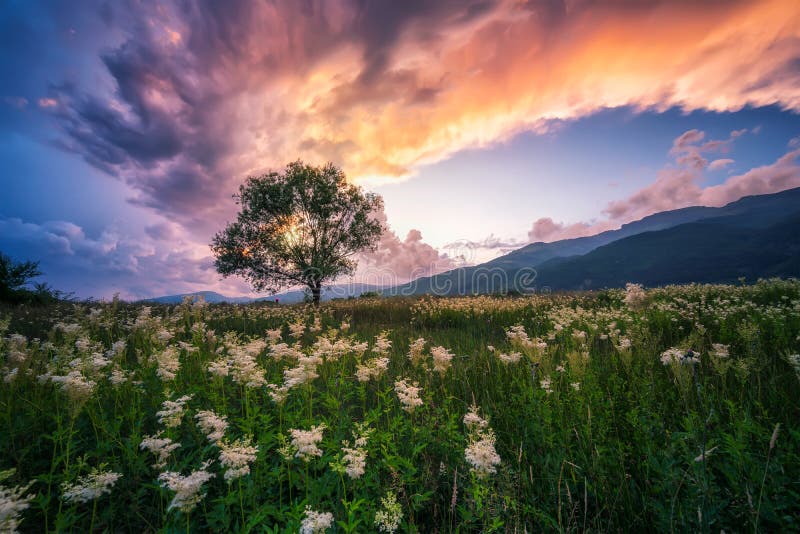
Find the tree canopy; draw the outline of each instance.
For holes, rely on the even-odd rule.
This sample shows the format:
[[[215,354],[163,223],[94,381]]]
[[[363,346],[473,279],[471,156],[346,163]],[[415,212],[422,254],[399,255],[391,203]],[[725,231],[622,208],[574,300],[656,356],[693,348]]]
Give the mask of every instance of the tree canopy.
[[[224,276],[241,275],[257,290],[275,291],[287,287],[302,285],[310,289],[315,303],[319,303],[322,284],[339,276],[353,273],[357,264],[353,257],[357,252],[375,249],[383,228],[373,214],[382,207],[382,197],[347,182],[344,172],[332,164],[316,167],[297,161],[288,165],[283,172],[273,172],[248,178],[234,197],[241,208],[236,220],[215,236],[211,244],[217,270]]]
[[[10,257],[0,252],[0,301],[11,301],[18,300],[19,294],[25,285],[29,283],[31,279],[41,275],[38,262],[27,261],[23,262],[17,262]]]

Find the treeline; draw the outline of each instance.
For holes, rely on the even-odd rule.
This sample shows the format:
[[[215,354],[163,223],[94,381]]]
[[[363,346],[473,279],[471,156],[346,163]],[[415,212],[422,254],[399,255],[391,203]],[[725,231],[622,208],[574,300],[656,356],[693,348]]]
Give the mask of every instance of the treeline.
[[[55,289],[45,283],[32,283],[31,280],[41,275],[38,262],[31,261],[17,262],[10,257],[0,252],[0,302],[7,304],[47,304],[70,299],[72,295]]]

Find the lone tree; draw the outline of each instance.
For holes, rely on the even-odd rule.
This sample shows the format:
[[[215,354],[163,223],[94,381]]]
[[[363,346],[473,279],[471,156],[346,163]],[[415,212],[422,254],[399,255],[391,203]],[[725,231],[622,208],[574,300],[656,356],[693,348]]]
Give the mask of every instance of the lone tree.
[[[358,187],[348,183],[342,170],[330,163],[322,167],[315,167],[299,161],[289,164],[282,173],[275,172],[248,178],[234,197],[241,208],[237,220],[215,235],[211,245],[217,270],[225,277],[236,274],[245,277],[256,290],[276,291],[289,286],[304,285],[310,289],[314,304],[319,305],[322,284],[340,275],[352,274],[358,263],[351,257],[359,251],[376,250],[377,241],[383,230],[381,223],[372,217],[374,211],[382,207],[382,199],[379,195],[364,192]]]

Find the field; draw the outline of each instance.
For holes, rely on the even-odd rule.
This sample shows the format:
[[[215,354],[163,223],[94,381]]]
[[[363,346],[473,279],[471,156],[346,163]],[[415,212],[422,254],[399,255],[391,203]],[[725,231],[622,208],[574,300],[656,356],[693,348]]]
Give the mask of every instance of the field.
[[[149,307],[114,301],[0,309],[0,472],[0,531],[145,532],[161,531],[306,532],[419,532],[660,531],[798,531],[800,521],[800,281],[769,280],[750,286],[698,285],[535,296],[341,300],[314,307],[207,305],[201,302]]]

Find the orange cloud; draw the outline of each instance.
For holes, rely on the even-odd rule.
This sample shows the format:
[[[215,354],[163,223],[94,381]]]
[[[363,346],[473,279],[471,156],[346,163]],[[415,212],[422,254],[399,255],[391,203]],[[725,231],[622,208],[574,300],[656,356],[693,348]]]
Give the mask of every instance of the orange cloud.
[[[438,161],[463,148],[487,146],[509,138],[520,131],[546,129],[549,120],[578,118],[606,107],[629,105],[642,109],[679,106],[687,110],[702,109],[729,111],[748,105],[778,104],[789,109],[800,110],[800,84],[791,66],[800,54],[800,4],[794,1],[776,0],[767,2],[672,3],[597,9],[577,5],[554,23],[535,10],[525,10],[515,2],[501,4],[477,20],[443,29],[428,41],[420,36],[433,30],[422,20],[408,26],[394,49],[381,79],[362,86],[357,82],[340,85],[314,109],[308,120],[319,134],[309,148],[345,143],[358,149],[337,155],[356,178],[410,174],[416,165]],[[359,64],[340,64],[341,72],[359,68]]]
[[[178,7],[171,2],[130,4],[118,19],[129,39],[101,57],[116,86],[115,94],[95,94],[67,84],[54,87],[52,112],[60,117],[68,138],[64,147],[82,153],[90,163],[125,180],[136,192],[135,202],[167,214],[203,239],[235,210],[229,196],[245,176],[300,158],[313,162],[334,161],[356,182],[369,183],[412,176],[418,166],[438,161],[466,148],[490,146],[523,131],[546,131],[554,120],[575,119],[608,107],[707,109],[721,111],[772,104],[800,111],[800,4],[795,0],[692,2],[616,2],[598,7],[595,2],[458,1],[366,3],[328,0],[306,3],[280,1],[241,3],[223,9],[215,3]],[[703,168],[708,162],[689,151],[684,156]],[[181,39],[164,39],[166,29],[176,35]]]

